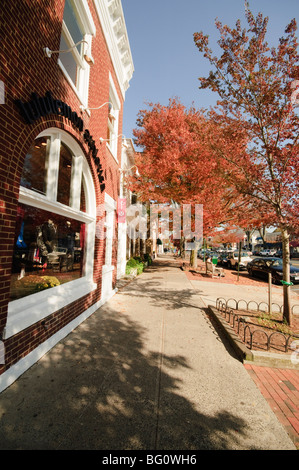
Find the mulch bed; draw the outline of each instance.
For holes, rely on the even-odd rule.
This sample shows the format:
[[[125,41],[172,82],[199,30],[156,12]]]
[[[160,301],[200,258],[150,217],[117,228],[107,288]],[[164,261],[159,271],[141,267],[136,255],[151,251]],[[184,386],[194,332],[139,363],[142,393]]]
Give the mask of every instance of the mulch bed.
[[[181,265],[185,272],[188,279],[191,280],[201,280],[209,282],[217,282],[224,284],[228,283],[237,285],[258,286],[265,285],[264,281],[257,279],[250,278],[248,274],[247,270],[239,271],[239,276],[237,271],[225,268],[223,270],[225,275],[224,277],[214,278],[209,274],[206,274],[205,269],[205,265],[202,260],[198,260],[198,266],[196,270],[194,268],[190,267],[188,262],[182,260]],[[273,289],[280,289],[280,287],[273,285]]]
[[[235,319],[235,323],[233,327],[232,315],[230,321],[230,325],[238,335],[244,344],[249,348],[253,350],[264,351],[279,353],[285,353],[289,354],[298,348],[299,340],[299,321],[298,317],[294,317],[292,328],[289,327],[283,322],[281,314],[273,314],[270,319],[268,314],[261,312],[255,312],[244,310],[237,310],[231,309],[235,315],[242,319],[239,324],[239,330],[238,327],[238,323]],[[223,312],[222,315],[228,321],[230,319]],[[294,349],[294,341],[297,341],[297,345]],[[267,346],[268,338],[270,338],[269,347]],[[287,341],[288,349],[285,348]],[[252,346],[251,343],[251,334],[252,336]]]
[[[291,336],[287,353],[288,354],[295,350],[291,346],[293,341],[299,341],[299,317],[294,315],[293,320],[292,328],[289,330],[283,322],[281,314],[273,313],[271,320],[268,315],[263,312],[258,312],[243,310],[236,310],[232,309],[235,314],[244,318],[246,323],[240,322],[240,327],[238,331],[237,322],[234,329],[244,344],[250,348],[250,334],[252,334],[252,349],[256,350],[280,353],[285,353],[285,347],[286,339]],[[241,271],[239,272],[228,269],[224,269],[225,277],[214,278],[205,272],[205,263],[199,259],[197,269],[190,267],[187,261],[181,260],[181,266],[189,280],[200,280],[210,282],[215,282],[219,283],[252,286],[265,286],[265,282],[257,279],[253,279],[249,277],[247,271]],[[267,339],[271,335],[270,347],[267,349]],[[280,286],[273,286],[273,289],[280,289]],[[244,331],[245,327],[246,329],[245,339],[244,336]],[[281,334],[273,334],[278,332]]]

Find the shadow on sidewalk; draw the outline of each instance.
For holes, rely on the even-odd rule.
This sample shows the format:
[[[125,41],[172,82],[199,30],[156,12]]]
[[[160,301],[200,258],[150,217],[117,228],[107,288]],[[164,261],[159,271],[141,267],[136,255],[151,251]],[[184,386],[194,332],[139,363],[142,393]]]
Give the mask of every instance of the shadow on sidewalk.
[[[199,412],[195,405],[179,394],[180,380],[170,376],[160,368],[158,353],[147,351],[146,330],[123,313],[104,306],[55,347],[8,389],[1,394],[1,416],[0,449],[95,449],[99,450],[178,449],[194,450],[199,449],[229,449],[237,445],[239,436],[243,441],[246,436],[245,422],[225,410],[213,416]],[[165,356],[162,361],[178,372],[190,368],[184,356]],[[163,396],[163,408],[159,400],[159,396]],[[159,442],[156,434],[159,429]],[[200,395],[196,399],[200,404]]]
[[[163,282],[165,278],[163,275],[167,272],[175,273],[174,268],[177,269],[177,273],[181,274],[183,272],[179,269],[181,265],[180,261],[175,260],[169,256],[164,258],[157,258],[154,263],[144,271],[145,276],[138,276],[131,282],[122,287],[119,292],[126,296],[141,299],[145,298],[150,299],[151,304],[157,308],[162,307],[168,310],[174,310],[191,307],[201,309],[204,305],[199,296],[203,292],[193,287],[187,288],[182,288],[181,278],[176,283],[168,282],[165,289]]]

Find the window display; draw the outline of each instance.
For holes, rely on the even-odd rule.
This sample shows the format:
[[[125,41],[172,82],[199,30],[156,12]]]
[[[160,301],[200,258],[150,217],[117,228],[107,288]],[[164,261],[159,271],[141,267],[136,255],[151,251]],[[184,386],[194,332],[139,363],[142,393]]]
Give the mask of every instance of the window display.
[[[19,191],[19,201],[17,210],[11,272],[10,299],[5,330],[5,339],[9,337],[81,298],[97,289],[97,284],[94,280],[94,258],[96,223],[96,199],[92,173],[81,147],[71,135],[62,129],[52,127],[44,130],[35,139],[25,156]]]
[[[86,195],[88,171],[81,151],[67,134],[54,129],[37,137],[26,154],[21,178],[20,197],[18,205],[11,277],[10,300],[14,301],[53,287],[57,286],[85,277],[87,273],[84,253],[90,231],[93,218],[88,215]],[[89,261],[88,266],[92,266]]]
[[[11,300],[15,300],[20,298],[73,280],[82,276],[84,251],[85,227],[84,223],[56,214],[50,213],[37,208],[19,204],[16,227],[16,236],[14,248],[11,285]]]

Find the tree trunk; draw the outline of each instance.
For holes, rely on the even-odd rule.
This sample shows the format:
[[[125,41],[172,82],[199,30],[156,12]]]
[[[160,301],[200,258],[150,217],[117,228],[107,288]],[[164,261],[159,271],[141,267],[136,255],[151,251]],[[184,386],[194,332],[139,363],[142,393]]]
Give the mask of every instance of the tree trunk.
[[[263,244],[263,248],[265,248],[265,231],[266,231],[265,227],[260,228],[258,229],[261,237],[262,239]]]
[[[198,261],[197,255],[200,244],[201,243],[197,242],[194,241],[195,248],[192,251],[191,249],[190,260],[190,266],[194,268],[197,268],[197,259]]]
[[[283,317],[290,327],[292,324],[291,303],[290,300],[290,254],[289,235],[288,230],[283,227],[281,229],[282,238],[283,258],[283,281],[288,284],[283,284]]]
[[[183,237],[181,237],[180,242],[180,257],[184,259],[185,259],[185,238]]]

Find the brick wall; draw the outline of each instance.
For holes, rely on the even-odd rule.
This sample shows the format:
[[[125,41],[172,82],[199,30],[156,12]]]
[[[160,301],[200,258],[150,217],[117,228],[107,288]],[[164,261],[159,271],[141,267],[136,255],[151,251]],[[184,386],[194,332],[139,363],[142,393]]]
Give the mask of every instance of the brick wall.
[[[53,50],[59,50],[64,4],[62,0],[20,0],[16,1],[2,0],[0,12],[0,22],[4,40],[0,52],[0,78],[5,84],[5,104],[0,105],[0,154],[1,158],[0,179],[0,336],[6,323],[16,216],[20,180],[25,156],[36,136],[42,131],[50,127],[56,127],[70,133],[82,148],[92,171],[96,192],[97,205],[104,203],[104,194],[100,189],[95,166],[87,145],[83,140],[81,133],[69,123],[67,119],[60,116],[50,115],[42,117],[34,123],[29,125],[24,122],[14,102],[18,98],[25,102],[29,101],[32,91],[43,97],[47,90],[51,90],[53,96],[62,100],[79,114],[80,101],[64,76],[54,57],[50,59],[44,57],[43,47],[48,47]],[[71,304],[5,341],[6,363],[0,367],[0,374],[6,370],[52,335],[83,312],[100,298],[101,293],[100,289]],[[112,76],[122,105],[123,100],[104,37],[92,1],[88,1],[96,28],[96,34],[92,43],[92,54],[95,61],[90,73],[89,96],[89,107],[95,107],[109,100],[109,71]],[[92,112],[90,116],[86,113],[80,115],[84,122],[84,127],[89,129],[96,143],[106,179],[106,192],[117,201],[119,182],[119,166],[104,143],[100,144],[99,137],[106,138],[107,128],[107,114],[102,110]],[[95,248],[94,280],[100,287],[102,268],[105,257],[105,241],[96,239]],[[113,251],[113,263],[116,267],[117,249],[117,241],[115,237]],[[120,112],[118,135],[122,133],[122,111]],[[118,157],[119,163],[121,158],[121,136],[118,147]],[[117,281],[115,268],[113,282]]]

